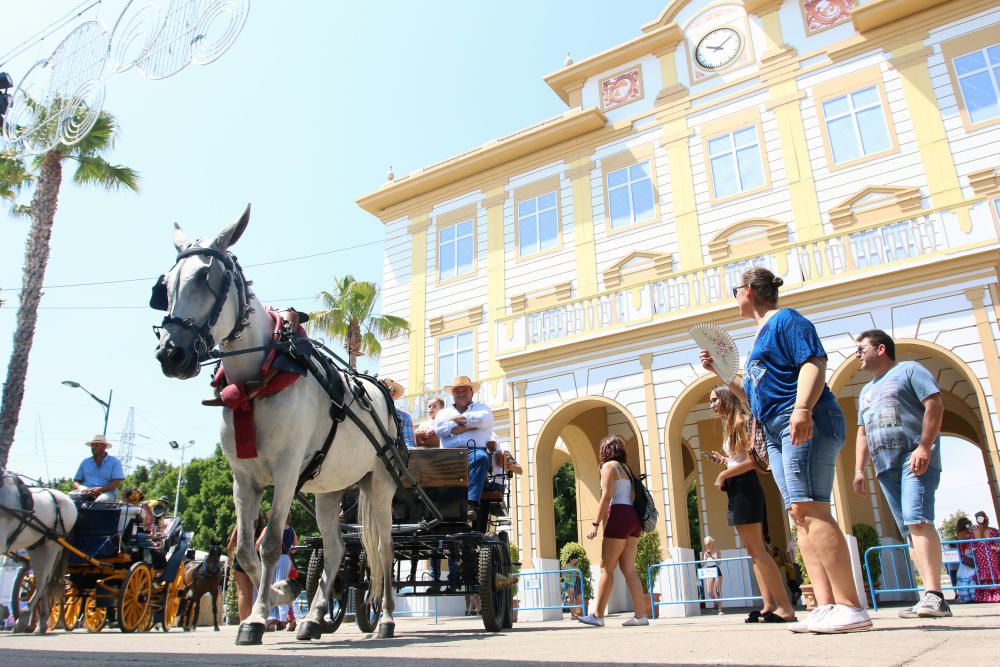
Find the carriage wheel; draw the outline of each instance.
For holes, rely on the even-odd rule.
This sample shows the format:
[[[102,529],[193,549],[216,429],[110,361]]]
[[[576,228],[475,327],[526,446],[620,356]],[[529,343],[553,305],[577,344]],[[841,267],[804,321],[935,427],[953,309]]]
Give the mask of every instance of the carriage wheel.
[[[382,595],[372,599],[370,591],[371,576],[364,551],[360,557],[360,566],[361,580],[360,585],[352,589],[353,593],[353,604],[357,625],[362,632],[369,633],[374,632],[377,628],[381,615]],[[386,585],[391,585],[391,582],[386,582]]]
[[[103,628],[107,619],[107,608],[97,606],[97,600],[95,595],[91,595],[86,598],[84,606],[83,617],[83,623],[88,632],[95,633],[100,632]]]
[[[152,595],[152,569],[144,563],[140,562],[134,564],[125,576],[122,582],[118,597],[118,624],[121,631],[127,633],[145,630],[152,621],[150,604]]]
[[[337,588],[342,582],[338,574],[333,584],[328,602],[328,614],[329,620],[324,623],[323,633],[334,633],[340,626],[344,618],[348,602],[349,591],[345,586],[338,595]],[[312,551],[308,565],[305,588],[307,603],[311,606],[317,589],[321,580],[324,564],[324,549],[318,548]]]
[[[162,631],[167,632],[176,625],[178,613],[181,603],[184,586],[184,564],[183,561],[173,581],[166,586],[163,595],[163,601],[162,603],[163,611]]]
[[[62,612],[62,618],[63,626],[67,632],[71,632],[79,626],[83,609],[83,599],[80,594],[73,586],[67,588],[64,600]]]
[[[307,604],[311,606],[322,575],[324,564],[324,550],[321,548],[316,548],[311,552],[306,575],[305,588]]]
[[[64,598],[59,598],[61,599],[51,602],[50,611],[46,627],[47,632],[58,628],[62,622],[63,602]]]
[[[26,607],[34,593],[35,585],[35,579],[33,574],[26,565],[18,570],[14,580],[14,584],[11,590],[11,611],[16,623],[20,616],[21,610]],[[28,632],[33,632],[37,624],[37,616],[32,614],[25,629]]]
[[[479,547],[479,569],[478,573],[479,593],[481,604],[481,613],[485,629],[490,632],[497,632],[501,630],[505,622],[507,606],[507,590],[497,587],[497,575],[504,574],[504,561],[497,545],[484,544]]]

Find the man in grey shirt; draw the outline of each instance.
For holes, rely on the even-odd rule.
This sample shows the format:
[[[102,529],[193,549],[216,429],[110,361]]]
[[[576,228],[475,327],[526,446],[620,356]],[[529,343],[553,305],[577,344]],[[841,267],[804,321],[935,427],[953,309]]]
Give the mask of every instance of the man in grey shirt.
[[[909,535],[918,571],[925,586],[925,593],[913,607],[899,613],[903,618],[952,616],[940,590],[942,556],[940,539],[934,525],[934,498],[941,472],[940,433],[944,409],[940,391],[930,373],[917,362],[895,362],[895,342],[884,331],[873,329],[859,334],[857,353],[862,369],[873,373],[874,378],[862,388],[859,398],[856,455],[856,470],[853,485],[856,493],[867,494],[865,468],[870,453],[879,484],[903,537]]]

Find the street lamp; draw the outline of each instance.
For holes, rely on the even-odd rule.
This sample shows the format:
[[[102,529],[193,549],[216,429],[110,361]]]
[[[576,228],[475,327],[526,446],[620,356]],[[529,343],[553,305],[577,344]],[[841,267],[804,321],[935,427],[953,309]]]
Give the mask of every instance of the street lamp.
[[[102,435],[106,436],[107,432],[107,426],[113,391],[109,390],[108,398],[106,402],[89,391],[76,381],[65,380],[60,383],[71,388],[78,388],[84,391],[93,399],[102,406],[104,413],[104,426]]]
[[[195,440],[189,440],[187,444],[181,445],[177,441],[173,440],[168,443],[173,450],[180,449],[181,453],[180,466],[179,470],[173,515],[176,517],[178,512],[179,500],[179,495],[181,483],[181,479],[183,472],[185,450],[189,447],[195,444]]]

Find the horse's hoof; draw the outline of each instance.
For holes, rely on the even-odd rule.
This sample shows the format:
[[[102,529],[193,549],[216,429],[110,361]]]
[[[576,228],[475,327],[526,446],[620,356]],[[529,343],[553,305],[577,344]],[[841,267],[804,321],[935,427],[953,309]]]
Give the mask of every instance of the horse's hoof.
[[[302,641],[306,641],[314,639],[320,639],[322,635],[322,629],[321,624],[314,621],[304,620],[298,624],[298,629],[296,635],[296,639]]]
[[[395,623],[380,623],[378,630],[378,637],[382,639],[394,638],[394,633]]]
[[[262,644],[262,640],[265,630],[265,623],[241,623],[238,632],[236,640],[236,645],[258,645]]]
[[[219,632],[220,630],[221,629],[217,626],[215,626],[214,629],[214,631]]]

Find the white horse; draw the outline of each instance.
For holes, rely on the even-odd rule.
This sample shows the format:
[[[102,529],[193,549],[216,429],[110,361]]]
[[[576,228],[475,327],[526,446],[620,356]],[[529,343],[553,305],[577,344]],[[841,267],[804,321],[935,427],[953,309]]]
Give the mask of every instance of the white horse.
[[[37,618],[36,634],[46,633],[53,598],[62,597],[64,585],[63,578],[68,560],[68,552],[39,528],[63,537],[71,531],[77,519],[77,507],[67,494],[54,489],[26,487],[12,474],[4,473],[0,482],[0,505],[14,513],[0,509],[0,542],[3,552],[14,554],[26,549],[35,580],[33,596],[20,611],[14,630],[22,633],[29,628],[32,616]],[[30,493],[34,509],[28,509],[21,495],[26,492]]]
[[[241,623],[236,644],[260,644],[270,607],[291,602],[286,585],[270,586],[281,549],[281,537],[299,476],[322,446],[331,429],[330,398],[311,373],[274,395],[253,399],[253,425],[256,436],[256,458],[237,458],[233,411],[224,408],[220,440],[233,472],[238,531],[236,558],[257,586],[258,594],[251,615]],[[186,379],[194,377],[216,343],[224,354],[266,346],[272,339],[274,322],[252,292],[228,249],[239,240],[249,221],[249,205],[239,220],[222,230],[214,240],[189,242],[177,224],[172,238],[178,254],[176,263],[157,285],[165,299],[158,304],[168,311],[160,331],[156,355],[165,376]],[[391,507],[396,484],[367,437],[350,418],[341,422],[319,474],[304,485],[301,491],[315,493],[316,517],[325,553],[325,568],[306,619],[299,625],[298,640],[321,637],[331,588],[345,550],[338,525],[342,492],[357,482],[361,489],[360,520],[363,527],[362,543],[371,565],[370,600],[383,599],[379,637],[391,637],[394,633],[392,583],[393,552]],[[371,381],[359,379],[374,408],[370,414],[356,404],[349,406],[372,433],[378,433],[375,418],[393,439],[397,428],[383,391]],[[225,357],[225,374],[230,385],[259,379],[265,350]],[[266,485],[274,486],[273,505],[257,557],[254,547],[254,525]]]

